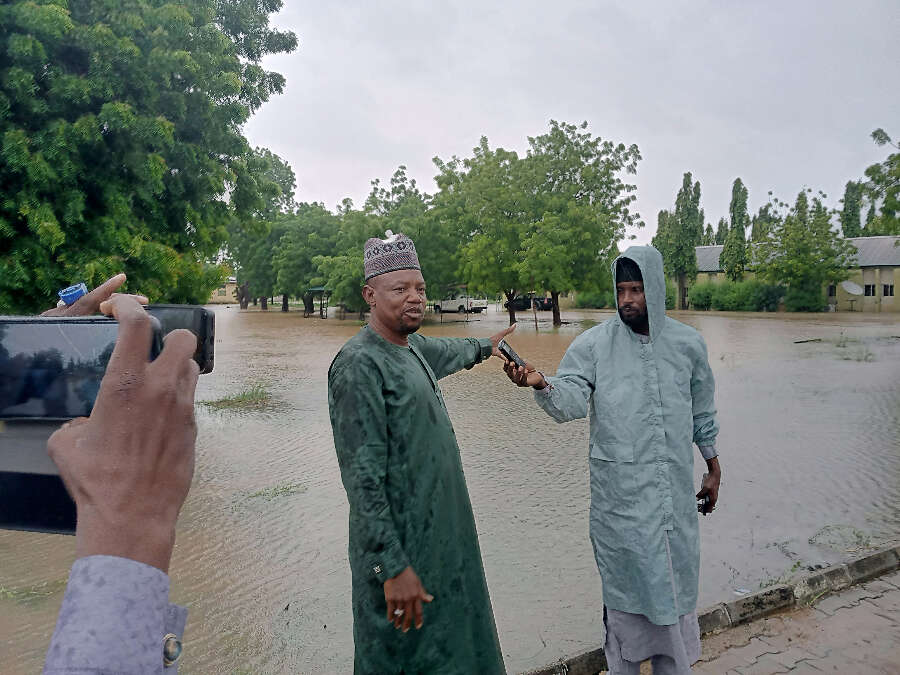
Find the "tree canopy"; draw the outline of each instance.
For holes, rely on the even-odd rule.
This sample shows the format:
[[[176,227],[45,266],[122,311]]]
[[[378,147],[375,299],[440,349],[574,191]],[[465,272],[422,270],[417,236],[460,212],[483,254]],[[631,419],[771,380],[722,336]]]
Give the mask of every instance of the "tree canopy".
[[[14,0],[0,6],[0,40],[5,55],[0,70],[0,261],[0,311],[32,312],[52,302],[56,290],[82,279],[91,286],[122,270],[129,274],[129,286],[156,300],[191,299],[203,302],[222,276],[205,264],[214,259],[226,238],[231,216],[254,209],[255,190],[250,187],[249,149],[240,129],[249,116],[272,95],[282,91],[285,79],[259,65],[264,55],[294,50],[295,35],[270,29],[267,18],[281,7],[280,0],[191,0],[177,4],[138,0],[123,5],[94,0]]]

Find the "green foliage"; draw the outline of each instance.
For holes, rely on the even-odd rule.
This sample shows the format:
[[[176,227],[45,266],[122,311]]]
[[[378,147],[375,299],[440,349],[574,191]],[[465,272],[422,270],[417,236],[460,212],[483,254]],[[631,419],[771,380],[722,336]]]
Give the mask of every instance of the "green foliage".
[[[665,309],[670,310],[675,308],[676,299],[677,295],[677,288],[671,281],[667,279],[666,282]]]
[[[522,290],[598,290],[618,241],[624,237],[625,225],[640,225],[637,214],[629,212],[635,186],[621,181],[620,173],[634,173],[640,157],[638,147],[604,141],[587,130],[587,123],[575,125],[551,121],[549,132],[529,139],[528,155],[523,158],[502,148],[492,149],[484,137],[469,159],[434,160],[440,172],[436,179],[441,191],[435,200],[436,219],[442,222],[456,220],[455,232],[465,238],[459,255],[459,273],[471,288],[491,293],[501,289],[509,300]]]
[[[324,281],[324,285],[332,293],[331,300],[334,305],[344,305],[349,311],[362,311],[368,308],[361,295],[364,281],[363,254],[361,245],[358,252],[352,255],[322,256],[317,256],[312,259]]]
[[[711,309],[713,292],[716,284],[708,282],[703,283],[698,283],[691,286],[688,292],[689,302],[692,309],[705,311]]]
[[[728,222],[723,216],[718,222],[715,237],[715,245],[723,245],[727,237],[729,231]]]
[[[863,184],[853,181],[847,181],[845,188],[844,196],[842,200],[843,206],[840,214],[840,218],[842,230],[845,237],[856,237],[861,236],[862,232],[861,221],[861,204],[863,193]]]
[[[689,291],[689,298],[692,308],[699,310],[740,311],[776,311],[784,291],[783,287],[764,283],[758,280],[751,279],[739,282],[725,281],[719,283],[707,282],[694,285]]]
[[[775,208],[775,204],[769,202],[761,207],[752,220],[750,242],[758,242],[765,239],[779,221],[779,216]],[[773,194],[769,192],[770,200]]]
[[[749,220],[747,208],[748,191],[738,177],[733,184],[730,208],[731,225],[720,256],[720,264],[726,275],[732,281],[739,281],[742,277],[748,261],[748,255],[746,243],[746,228]]]
[[[297,42],[293,34],[272,31],[267,17],[281,7],[280,0],[258,3],[247,0],[192,0],[176,5],[144,0],[130,2],[14,0],[0,6],[0,148],[0,312],[33,312],[52,304],[55,290],[80,279],[94,286],[116,272],[128,272],[130,289],[139,289],[155,301],[195,298],[211,279],[201,262],[215,257],[226,236],[225,226],[234,212],[242,213],[247,145],[239,129],[253,111],[284,86],[283,77],[260,68],[260,61],[266,54],[292,51]]]
[[[706,246],[715,245],[716,243],[716,237],[711,224],[707,223],[706,229],[703,236],[702,245]]]
[[[699,181],[693,183],[691,173],[687,172],[683,177],[683,184],[677,195],[674,212],[662,211],[658,214],[658,225],[656,234],[651,242],[662,254],[666,276],[676,279],[679,289],[684,288],[689,280],[693,280],[697,273],[696,254],[695,247],[701,244],[704,233],[703,224],[705,219],[700,204],[701,193]]]
[[[866,169],[865,174],[868,180],[862,188],[870,204],[870,207],[863,236],[884,235],[900,235],[900,184],[900,152],[892,152],[884,162],[875,164]],[[899,147],[883,129],[879,128],[872,132],[871,137],[878,146],[888,145],[895,149]]]
[[[792,312],[818,312],[823,311],[826,307],[827,302],[821,287],[811,282],[795,284],[788,288],[784,298],[785,310]]]
[[[603,292],[591,291],[585,291],[577,293],[575,301],[575,307],[582,309],[590,308],[594,309],[615,308],[615,299],[611,290]]]
[[[753,250],[754,262],[759,278],[772,284],[785,284],[788,288],[785,298],[785,306],[791,311],[819,311],[825,307],[822,289],[826,283],[836,283],[847,278],[849,265],[855,252],[851,244],[841,237],[832,229],[828,212],[818,196],[814,198],[811,209],[807,191],[801,191],[793,207],[775,226],[766,239],[760,242]]]

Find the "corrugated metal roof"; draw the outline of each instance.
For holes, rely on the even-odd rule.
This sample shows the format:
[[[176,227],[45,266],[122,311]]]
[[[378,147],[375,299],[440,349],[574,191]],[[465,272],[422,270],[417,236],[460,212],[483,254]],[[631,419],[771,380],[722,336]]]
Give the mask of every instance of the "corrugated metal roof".
[[[871,267],[900,266],[900,245],[896,244],[900,240],[900,236],[875,236],[871,237],[859,237],[847,239],[858,249],[854,267]],[[697,260],[698,272],[722,272],[719,261],[723,245],[714,245],[712,246],[699,246],[695,248]]]
[[[859,237],[847,239],[857,247],[856,267],[888,266],[900,266],[900,245],[896,244],[900,240],[900,236],[875,236],[871,237]]]
[[[721,271],[719,264],[719,258],[723,249],[723,245],[713,245],[709,246],[699,246],[695,248],[697,260],[698,272],[716,272]]]

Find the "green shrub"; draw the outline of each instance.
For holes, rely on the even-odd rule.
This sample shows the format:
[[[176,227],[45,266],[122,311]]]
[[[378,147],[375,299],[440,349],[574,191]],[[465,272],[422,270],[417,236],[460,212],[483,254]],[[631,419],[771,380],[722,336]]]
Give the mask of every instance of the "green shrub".
[[[675,285],[667,279],[666,282],[666,289],[665,308],[668,310],[674,309],[676,301],[677,289]]]
[[[688,292],[688,299],[691,307],[697,310],[709,310],[711,306],[713,290],[716,284],[709,282],[696,284],[691,286]]]
[[[725,281],[718,283],[709,282],[694,285],[689,292],[689,300],[693,309],[704,310],[712,309],[722,311],[775,311],[781,298],[784,294],[784,287],[770,285],[754,279],[738,282]]]
[[[784,296],[785,310],[792,312],[817,312],[824,311],[827,304],[821,287],[817,284],[813,286],[807,285],[795,285],[788,288]]]
[[[575,307],[582,309],[588,308],[597,309],[601,309],[609,307],[615,307],[615,302],[610,292],[598,292],[587,291],[576,294]]]

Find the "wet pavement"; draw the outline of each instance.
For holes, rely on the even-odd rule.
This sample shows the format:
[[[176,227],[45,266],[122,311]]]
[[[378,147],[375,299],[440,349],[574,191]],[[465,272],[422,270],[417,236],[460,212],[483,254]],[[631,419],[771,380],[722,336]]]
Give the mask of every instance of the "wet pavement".
[[[195,482],[182,514],[172,566],[172,599],[190,608],[181,673],[346,673],[353,669],[346,502],[332,443],[326,395],[328,365],[339,348],[361,325],[353,320],[302,318],[302,314],[217,307],[216,370],[199,381],[197,401],[211,401],[259,385],[271,393],[271,402],[253,411],[197,409],[199,431]],[[701,522],[702,557],[699,607],[726,601],[817,566],[839,562],[900,540],[900,328],[894,316],[861,314],[789,315],[674,313],[675,317],[696,327],[706,339],[717,386],[723,478],[719,509]],[[536,406],[529,392],[513,387],[495,360],[441,381],[460,445],[500,638],[509,672],[520,672],[602,645],[601,588],[588,537],[587,421],[557,425]],[[38,672],[50,636],[75,548],[72,538],[0,531],[0,663],[5,674]],[[537,331],[527,314],[510,340],[515,350],[551,374],[572,338],[612,313],[568,311],[562,328],[554,329],[544,311]],[[492,311],[466,322],[450,316],[422,328],[425,335],[486,337],[506,326],[506,315]],[[695,470],[698,483],[704,467],[698,452]]]
[[[811,674],[834,673],[864,675],[896,675],[900,670],[900,572],[894,572],[858,586],[853,587],[819,601],[814,607],[798,609],[707,637],[703,641],[703,656],[692,670],[699,675],[774,675],[778,673]]]

